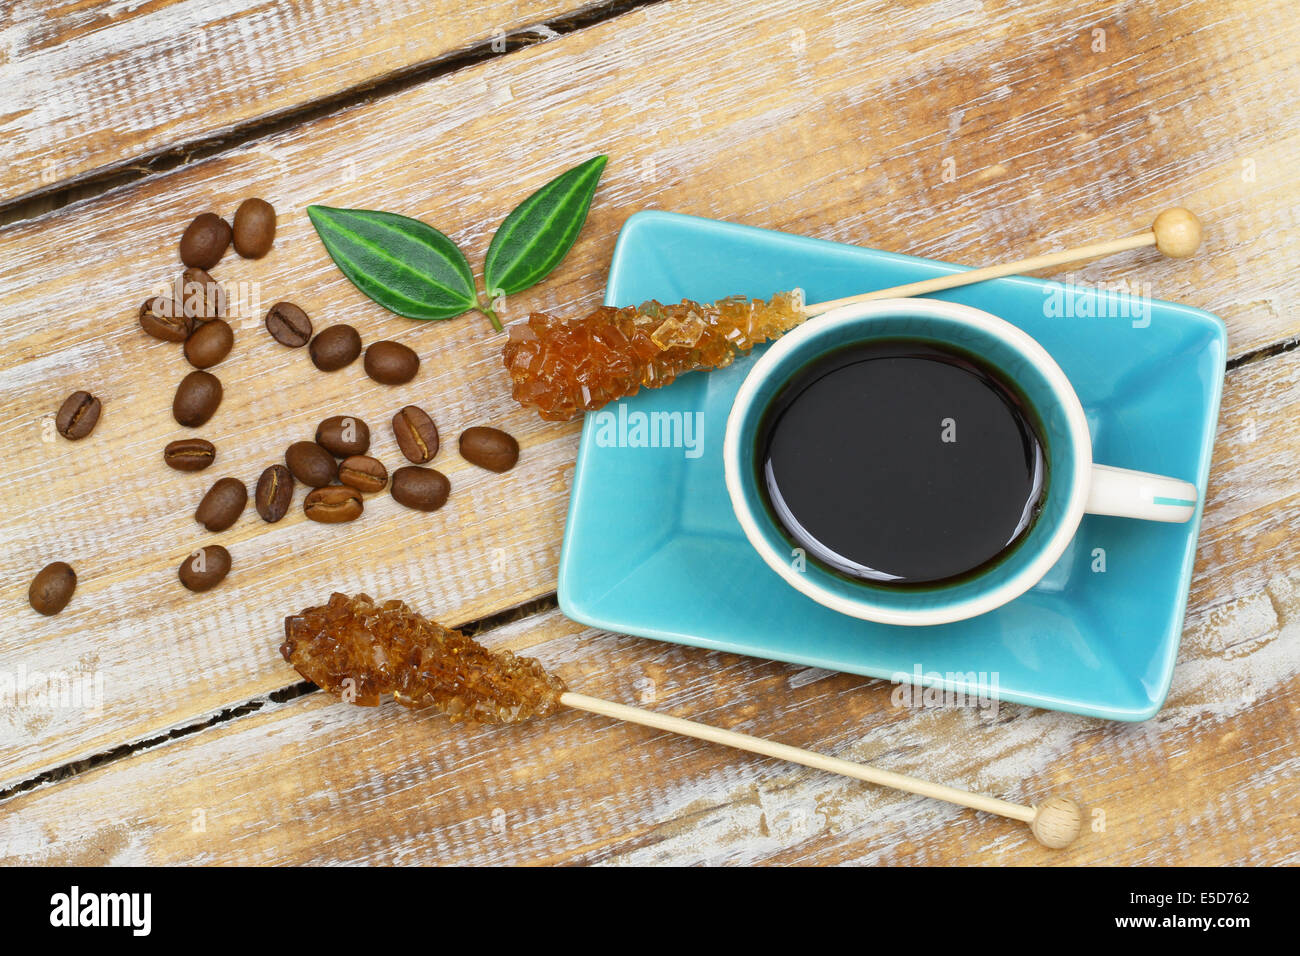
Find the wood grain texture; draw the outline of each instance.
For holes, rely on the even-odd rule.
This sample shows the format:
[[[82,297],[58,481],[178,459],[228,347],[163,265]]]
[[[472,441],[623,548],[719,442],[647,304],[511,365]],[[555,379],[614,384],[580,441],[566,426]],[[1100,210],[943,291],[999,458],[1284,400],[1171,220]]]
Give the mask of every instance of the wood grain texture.
[[[699,863],[1080,864],[1295,864],[1300,684],[1294,648],[1300,637],[1300,579],[1292,549],[1278,546],[1300,532],[1300,475],[1285,466],[1300,417],[1300,352],[1293,351],[1230,374],[1223,408],[1222,467],[1210,487],[1202,552],[1170,696],[1156,719],[1127,725],[1002,703],[995,715],[972,708],[896,706],[885,682],[592,631],[549,612],[486,633],[484,644],[534,655],[578,690],[1028,803],[1062,792],[1088,804],[1089,832],[1068,852],[1047,851],[1015,823],[678,737],[571,712],[517,727],[467,729],[387,703],[374,710],[345,706],[315,692],[7,800],[0,814],[0,859],[8,863]]]
[[[0,37],[0,79],[7,93],[0,115],[0,136],[5,162],[0,167],[0,201],[14,199],[140,160],[181,144],[218,136],[242,125],[289,112],[320,99],[369,86],[496,37],[504,50],[504,34],[586,6],[564,0],[492,0],[470,4],[416,0],[319,0],[265,3],[260,0],[93,0],[89,2],[7,1]]]
[[[469,729],[387,703],[374,710],[342,705],[316,692],[9,800],[0,819],[0,859],[7,863],[256,864],[276,863],[935,864],[1255,864],[1299,862],[1293,827],[1300,801],[1292,782],[1300,767],[1294,744],[1300,688],[1293,652],[1300,615],[1300,578],[1287,555],[1268,550],[1256,558],[1268,584],[1246,592],[1216,588],[1217,604],[1193,606],[1170,697],[1157,720],[1132,726],[1003,704],[995,714],[960,708],[900,709],[884,682],[592,631],[550,612],[489,632],[485,644],[537,656],[575,689],[1030,803],[1053,793],[1071,794],[1088,805],[1089,832],[1070,851],[1046,851],[1019,824],[686,739],[573,712],[515,727]],[[1252,408],[1281,370],[1293,383],[1300,371],[1300,356],[1283,369],[1259,367],[1237,380],[1228,408]],[[1219,487],[1211,507],[1219,514],[1236,497]],[[1268,500],[1252,516],[1263,521],[1280,503]]]
[[[1300,154],[1296,114],[1275,108],[1294,93],[1298,24],[1282,3],[1251,5],[1247,16],[1204,2],[1159,11],[1136,3],[1096,4],[1066,15],[1050,2],[982,9],[957,3],[752,4],[740,10],[676,0],[328,116],[0,232],[0,424],[9,440],[0,475],[17,503],[0,517],[0,567],[11,612],[0,618],[0,672],[70,670],[103,675],[103,710],[5,708],[0,726],[0,781],[9,783],[123,743],[150,738],[293,682],[275,653],[281,617],[337,588],[406,598],[450,624],[477,618],[552,590],[577,428],[544,424],[510,405],[496,341],[477,318],[421,325],[382,314],[331,268],[301,210],[310,202],[383,208],[425,218],[460,241],[476,266],[504,212],[556,171],[599,151],[613,156],[584,234],[560,271],[507,307],[579,310],[598,300],[617,229],[629,213],[652,206],[978,264],[1124,233],[1174,201],[1196,208],[1209,225],[1205,251],[1181,264],[1143,253],[1079,270],[1082,281],[1126,280],[1225,317],[1234,355],[1296,335],[1292,171]],[[1035,859],[1020,834],[971,816],[972,844],[955,844],[932,825],[961,814],[850,787],[845,815],[820,797],[825,780],[687,744],[592,732],[591,718],[570,715],[495,743],[463,744],[393,710],[359,715],[308,696],[8,801],[0,816],[8,856],[231,859],[216,840],[184,847],[195,793],[237,794],[224,811],[247,859],[898,860]],[[577,690],[631,700],[625,684],[646,667],[674,712],[857,758],[896,757],[905,772],[937,753],[934,778],[1028,800],[1065,782],[1127,824],[1096,860],[1292,860],[1296,850],[1265,820],[1269,807],[1293,812],[1295,665],[1279,654],[1294,644],[1297,375],[1293,352],[1231,374],[1186,639],[1169,706],[1147,725],[1124,727],[1006,706],[1005,724],[974,733],[975,715],[894,711],[884,685],[790,668],[534,623]],[[323,325],[348,320],[369,340],[394,337],[418,349],[426,365],[412,385],[390,390],[367,381],[358,365],[326,377],[268,340],[254,317],[238,324],[236,352],[218,368],[228,399],[204,434],[219,445],[218,465],[189,477],[162,467],[161,446],[182,434],[167,411],[184,359],[136,329],[133,312],[152,286],[176,272],[175,243],[186,221],[205,207],[228,212],[247,194],[264,194],[283,214],[276,250],[258,263],[229,258],[212,272],[271,301],[296,299]],[[411,516],[381,497],[349,528],[314,527],[297,516],[268,528],[250,511],[230,532],[207,536],[190,517],[203,488],[225,473],[249,481],[327,414],[356,413],[371,423],[383,459],[398,464],[386,418],[410,400],[430,408],[448,437],[470,424],[495,423],[522,439],[521,465],[506,477],[477,473],[444,451],[453,501],[435,516]],[[56,557],[80,570],[78,596],[60,618],[38,619],[23,603],[30,575]],[[44,440],[43,423],[71,390],[89,387],[106,402],[99,430],[80,444]],[[219,590],[195,598],[175,584],[175,566],[196,545],[216,541],[231,547],[236,569]],[[497,794],[533,828],[492,845],[483,834],[483,801]],[[774,790],[805,805],[811,842],[795,840],[762,809]],[[430,753],[457,772],[423,790]],[[299,799],[297,825],[273,805],[277,792]],[[532,803],[522,783],[539,775],[545,800]],[[354,753],[338,747],[337,730],[367,742]],[[1173,816],[1180,800],[1202,808],[1193,820]],[[276,770],[292,755],[303,785]],[[1106,30],[1106,52],[1091,51],[1096,29]],[[402,824],[403,793],[420,812]],[[631,792],[610,790],[616,766]],[[533,746],[518,765],[501,756]]]

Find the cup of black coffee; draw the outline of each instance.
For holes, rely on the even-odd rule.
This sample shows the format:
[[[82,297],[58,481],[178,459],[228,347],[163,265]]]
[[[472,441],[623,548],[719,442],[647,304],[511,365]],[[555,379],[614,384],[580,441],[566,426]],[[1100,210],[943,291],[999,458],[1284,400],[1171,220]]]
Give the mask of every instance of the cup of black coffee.
[[[1005,604],[1038,583],[1064,553],[1085,513],[1184,523],[1194,515],[1200,497],[1195,486],[1181,480],[1093,463],[1090,431],[1081,403],[1061,368],[1032,337],[999,317],[967,306],[931,299],[893,299],[850,306],[816,317],[780,339],[755,363],[734,399],[722,452],[728,493],[744,533],[766,563],[792,586],[820,603],[851,616],[890,624],[927,625],[965,619]]]

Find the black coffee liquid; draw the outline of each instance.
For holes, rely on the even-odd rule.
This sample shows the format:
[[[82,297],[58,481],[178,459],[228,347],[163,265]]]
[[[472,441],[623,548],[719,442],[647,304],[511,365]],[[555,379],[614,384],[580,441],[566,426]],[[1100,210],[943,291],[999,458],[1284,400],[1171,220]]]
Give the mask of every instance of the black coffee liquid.
[[[756,460],[770,508],[793,542],[810,557],[849,577],[902,586],[948,581],[985,568],[1022,537],[1038,512],[1047,479],[1042,441],[1021,400],[995,373],[969,355],[921,341],[884,340],[843,348],[813,362],[796,374],[767,410],[760,424]]]

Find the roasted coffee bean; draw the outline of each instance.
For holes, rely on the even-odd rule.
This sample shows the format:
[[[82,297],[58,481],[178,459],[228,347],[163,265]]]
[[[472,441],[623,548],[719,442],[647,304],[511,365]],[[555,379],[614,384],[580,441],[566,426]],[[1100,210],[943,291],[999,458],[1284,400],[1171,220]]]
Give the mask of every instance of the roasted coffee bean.
[[[414,466],[405,466],[398,469],[392,474],[391,493],[394,499],[407,508],[429,512],[437,510],[445,504],[450,491],[450,483],[442,473],[434,469]]]
[[[227,549],[219,545],[209,545],[194,552],[185,559],[180,566],[178,575],[182,584],[192,592],[203,592],[215,587],[227,576],[231,567],[231,557]]]
[[[214,319],[203,323],[191,333],[184,346],[184,352],[188,361],[197,368],[206,369],[219,363],[228,355],[233,345],[234,338],[231,326],[223,319]]]
[[[351,325],[330,325],[324,332],[318,333],[308,348],[312,356],[312,362],[323,372],[335,372],[356,360],[356,356],[361,354],[361,337]]]
[[[58,561],[46,566],[35,576],[30,585],[28,594],[29,602],[33,609],[44,615],[56,615],[66,607],[74,593],[77,581],[75,571],[66,562]]]
[[[227,300],[224,287],[203,269],[197,268],[186,268],[174,283],[174,299],[182,305],[182,312],[195,323],[225,316]]]
[[[167,341],[183,342],[194,328],[192,322],[175,300],[161,296],[155,296],[145,301],[139,311],[139,322],[143,330],[151,336]]]
[[[165,448],[163,454],[164,462],[173,469],[184,472],[196,472],[206,468],[215,461],[216,449],[212,443],[203,439],[181,439],[169,443]]]
[[[417,464],[423,464],[433,459],[439,449],[439,439],[436,425],[430,416],[417,406],[405,406],[392,419],[392,427],[399,447],[405,457],[410,461]]]
[[[505,432],[491,427],[476,426],[468,429],[461,434],[459,441],[459,449],[462,457],[473,464],[495,472],[504,472],[510,470],[517,463],[519,452],[519,445],[513,437]]]
[[[239,480],[232,477],[225,477],[218,480],[203,497],[195,512],[195,519],[208,530],[214,532],[222,531],[232,526],[245,509],[248,497],[245,485]]]
[[[292,474],[286,466],[277,464],[265,469],[258,480],[255,492],[255,506],[258,513],[266,522],[273,523],[283,519],[291,503],[294,487],[294,480]]]
[[[73,392],[62,404],[55,416],[56,430],[67,440],[79,440],[90,434],[98,422],[102,408],[101,401],[85,391]]]
[[[178,386],[173,402],[173,416],[179,424],[189,427],[198,427],[206,423],[216,411],[222,400],[223,390],[220,382],[216,376],[206,371],[196,370],[185,376]]]
[[[297,480],[310,487],[316,488],[330,484],[337,477],[337,464],[333,456],[322,445],[309,441],[300,441],[292,444],[285,453],[285,461],[289,470]]]
[[[363,455],[353,455],[341,462],[338,471],[338,478],[342,483],[365,493],[372,493],[380,491],[387,485],[388,475],[385,466],[375,458]]]
[[[364,509],[363,499],[359,491],[352,487],[341,485],[331,485],[314,489],[307,496],[304,502],[304,512],[310,520],[325,523],[342,523],[354,520],[361,515]]]
[[[259,198],[250,198],[243,201],[237,209],[233,219],[233,245],[241,257],[256,259],[265,255],[272,246],[276,228],[276,215],[272,205]]]
[[[231,241],[232,233],[230,225],[222,218],[211,212],[205,212],[196,217],[186,228],[180,241],[180,257],[186,266],[207,270],[212,268],[220,261]]]
[[[313,327],[308,315],[298,306],[291,302],[284,301],[274,304],[266,315],[265,326],[273,338],[282,345],[296,348],[307,344],[312,335]]]
[[[364,454],[370,447],[370,433],[367,425],[360,419],[353,416],[333,416],[321,422],[315,433],[315,441],[336,457],[341,458]]]
[[[308,347],[313,362],[321,371],[335,371],[348,365],[360,355],[362,348],[361,340],[358,332],[351,326],[340,324],[328,328],[316,335]]]
[[[364,370],[369,377],[382,384],[393,385],[403,384],[413,379],[417,373],[420,365],[420,359],[412,349],[400,343],[389,341],[381,341],[372,344],[365,349]]]

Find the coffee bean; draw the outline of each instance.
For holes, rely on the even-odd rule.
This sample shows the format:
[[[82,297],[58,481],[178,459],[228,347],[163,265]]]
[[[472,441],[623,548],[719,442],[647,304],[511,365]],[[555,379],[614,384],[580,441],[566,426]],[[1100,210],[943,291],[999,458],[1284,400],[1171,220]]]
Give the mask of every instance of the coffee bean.
[[[248,497],[245,485],[239,480],[232,477],[225,477],[218,480],[203,497],[195,512],[195,519],[208,530],[214,532],[222,531],[232,526],[245,509]]]
[[[203,439],[181,439],[169,443],[164,450],[164,462],[173,469],[184,472],[195,472],[207,468],[215,459],[216,449],[212,443]]]
[[[292,444],[285,453],[285,461],[289,470],[297,480],[310,487],[316,488],[330,484],[337,477],[337,464],[333,456],[319,444],[309,441],[300,441]]]
[[[188,268],[175,280],[173,289],[175,301],[181,304],[183,313],[193,321],[205,321],[225,316],[227,300],[224,287],[205,271],[199,268]]]
[[[410,461],[417,464],[423,464],[433,459],[439,449],[439,439],[436,425],[430,416],[417,406],[405,406],[392,419],[392,427],[399,447],[405,457]]]
[[[392,497],[406,507],[416,510],[431,512],[441,508],[447,500],[450,490],[450,483],[442,473],[434,469],[414,466],[405,466],[396,470],[392,475],[391,490]]]
[[[243,201],[237,209],[233,219],[233,244],[241,257],[255,259],[260,258],[266,254],[272,246],[276,228],[276,215],[272,205],[259,198],[250,198]]]
[[[194,552],[182,562],[178,574],[181,583],[192,592],[203,592],[215,587],[227,576],[231,567],[231,557],[227,549],[219,545],[209,545]]]
[[[351,326],[340,324],[328,328],[317,334],[310,344],[309,349],[313,363],[322,371],[334,371],[349,365],[361,354],[362,345],[359,333]]]
[[[495,472],[504,472],[512,469],[518,460],[519,445],[512,436],[498,429],[482,426],[474,426],[461,433],[459,447],[462,457],[473,464]]]
[[[338,478],[342,483],[365,493],[372,493],[380,491],[387,485],[388,475],[385,466],[375,458],[363,455],[353,455],[341,462],[338,471]]]
[[[77,581],[75,571],[66,562],[58,561],[48,565],[38,572],[30,584],[28,596],[29,602],[33,609],[44,615],[50,616],[58,614],[66,607],[74,593]]]
[[[56,414],[56,429],[65,439],[78,440],[90,434],[98,422],[102,408],[100,400],[85,391],[76,391],[64,401]]]
[[[420,359],[412,349],[400,343],[389,341],[379,341],[367,347],[364,360],[364,370],[369,377],[382,384],[393,385],[403,384],[413,379],[417,373],[420,365]]]
[[[221,362],[229,353],[233,345],[234,338],[231,326],[223,319],[214,319],[202,324],[191,333],[184,346],[184,352],[188,361],[197,368],[206,369]]]
[[[185,376],[177,387],[173,402],[173,416],[179,424],[189,427],[198,427],[206,423],[216,411],[223,397],[223,390],[220,382],[216,376],[206,371],[196,370]]]
[[[364,454],[370,447],[370,433],[367,425],[361,420],[353,416],[333,416],[321,422],[315,433],[315,441],[336,457],[341,458]]]
[[[258,480],[255,492],[255,507],[260,516],[268,523],[278,522],[285,516],[291,503],[294,487],[294,480],[292,474],[286,466],[277,464],[265,469]]]
[[[291,302],[283,301],[272,306],[265,317],[265,326],[273,338],[282,345],[295,348],[303,346],[311,339],[313,328],[308,315],[298,306]]]
[[[342,485],[332,485],[317,488],[308,494],[304,502],[304,512],[310,520],[325,523],[341,523],[351,521],[360,516],[364,509],[363,499],[359,491],[354,488]]]
[[[211,212],[205,212],[196,217],[186,228],[180,241],[180,256],[185,265],[205,270],[213,267],[220,261],[230,243],[232,236],[231,227],[223,219]]]
[[[161,296],[155,296],[145,301],[139,311],[139,322],[143,330],[153,337],[172,342],[183,342],[189,335],[193,327],[191,319],[183,313],[182,308],[172,299]]]

